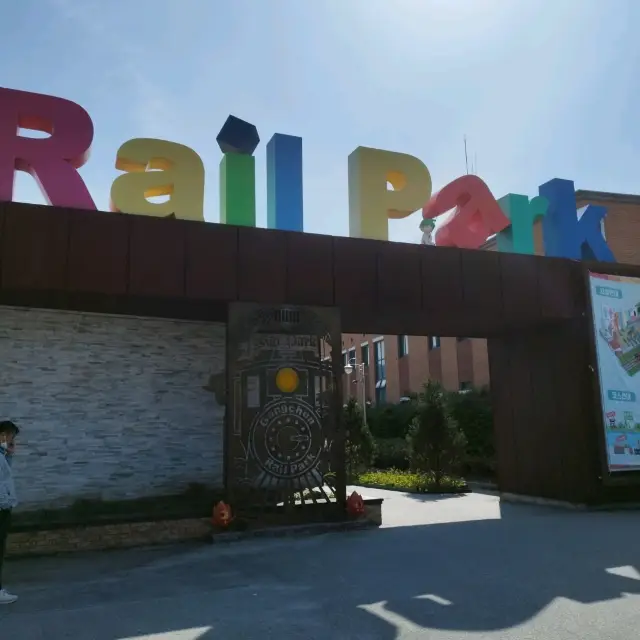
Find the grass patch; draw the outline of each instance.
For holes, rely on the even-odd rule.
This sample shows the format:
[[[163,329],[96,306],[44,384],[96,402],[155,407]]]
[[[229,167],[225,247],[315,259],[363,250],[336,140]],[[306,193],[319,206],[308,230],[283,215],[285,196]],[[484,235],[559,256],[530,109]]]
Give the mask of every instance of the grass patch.
[[[354,483],[368,487],[403,491],[413,493],[459,493],[467,489],[467,485],[464,479],[446,476],[442,480],[440,487],[436,487],[434,478],[432,474],[423,474],[395,469],[380,470],[372,469],[359,475]]]

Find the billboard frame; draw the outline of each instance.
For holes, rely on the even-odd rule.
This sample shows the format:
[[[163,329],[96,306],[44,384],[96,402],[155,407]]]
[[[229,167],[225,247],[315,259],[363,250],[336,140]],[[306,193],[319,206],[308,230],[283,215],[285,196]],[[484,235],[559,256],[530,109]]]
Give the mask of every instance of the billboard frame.
[[[589,329],[588,333],[589,343],[590,365],[594,399],[594,406],[597,416],[597,447],[598,467],[601,475],[599,477],[605,487],[640,486],[640,469],[612,472],[609,468],[609,463],[604,422],[604,408],[602,386],[596,342],[597,338],[594,320],[593,298],[591,290],[591,274],[596,274],[625,277],[636,278],[640,281],[640,267],[633,265],[624,265],[616,263],[607,263],[605,269],[603,263],[583,262],[583,279],[586,292],[588,317]]]

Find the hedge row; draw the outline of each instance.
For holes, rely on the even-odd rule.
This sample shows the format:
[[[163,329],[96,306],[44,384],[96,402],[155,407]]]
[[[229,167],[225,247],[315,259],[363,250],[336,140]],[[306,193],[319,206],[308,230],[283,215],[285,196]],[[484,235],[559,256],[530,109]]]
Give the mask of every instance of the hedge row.
[[[470,476],[491,476],[495,470],[495,452],[493,440],[493,426],[491,405],[489,391],[483,388],[470,390],[463,393],[448,393],[447,398],[452,415],[465,435],[467,442],[463,463],[463,471]],[[373,467],[380,469],[394,468],[403,470],[409,467],[409,450],[406,438],[409,427],[416,411],[416,403],[412,401],[369,408],[367,414],[367,423],[376,443]]]

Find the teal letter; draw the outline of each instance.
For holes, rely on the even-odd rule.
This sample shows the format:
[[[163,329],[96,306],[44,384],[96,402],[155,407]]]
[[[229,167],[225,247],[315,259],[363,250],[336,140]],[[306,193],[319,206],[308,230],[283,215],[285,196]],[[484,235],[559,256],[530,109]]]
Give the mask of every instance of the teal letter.
[[[536,221],[547,213],[548,201],[539,195],[529,200],[527,195],[509,194],[497,201],[502,210],[511,222],[511,226],[497,234],[497,244],[499,252],[508,252],[532,255],[535,253],[533,228]]]

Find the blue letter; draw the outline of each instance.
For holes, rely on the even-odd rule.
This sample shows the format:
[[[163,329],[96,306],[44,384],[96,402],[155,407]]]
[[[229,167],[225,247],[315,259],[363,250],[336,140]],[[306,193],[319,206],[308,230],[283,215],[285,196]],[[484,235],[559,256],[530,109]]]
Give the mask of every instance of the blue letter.
[[[575,190],[573,181],[561,179],[553,179],[539,187],[539,194],[548,200],[549,205],[546,215],[543,219],[543,227],[545,251],[546,256],[559,257],[580,260],[585,259],[606,262],[616,262],[614,255],[602,235],[601,224],[606,214],[606,208],[601,206],[588,205],[578,212],[575,197]]]
[[[298,137],[275,133],[267,145],[267,227],[273,229],[303,232],[303,186],[302,163],[302,139]]]

